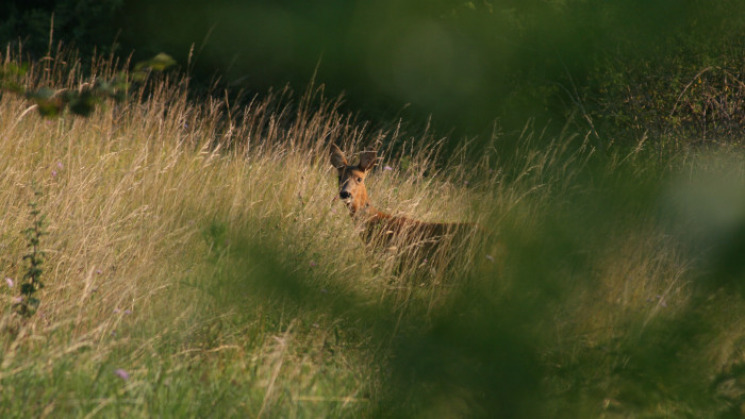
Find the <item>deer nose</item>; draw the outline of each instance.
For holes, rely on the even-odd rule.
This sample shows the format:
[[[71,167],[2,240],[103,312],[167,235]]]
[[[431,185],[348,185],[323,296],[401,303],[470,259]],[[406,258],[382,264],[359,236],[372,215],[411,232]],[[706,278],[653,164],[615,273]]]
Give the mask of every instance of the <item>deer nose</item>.
[[[347,191],[340,191],[339,195],[341,199],[347,199],[351,198],[351,194]]]

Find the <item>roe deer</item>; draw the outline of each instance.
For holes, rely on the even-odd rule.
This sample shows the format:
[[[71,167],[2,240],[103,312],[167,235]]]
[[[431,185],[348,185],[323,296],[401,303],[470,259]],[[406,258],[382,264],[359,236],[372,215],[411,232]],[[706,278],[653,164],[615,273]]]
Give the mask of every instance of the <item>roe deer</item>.
[[[424,222],[404,217],[394,216],[380,211],[371,205],[364,181],[367,174],[375,165],[378,156],[375,151],[361,152],[359,164],[355,166],[350,165],[343,153],[336,145],[332,143],[330,157],[332,165],[338,170],[339,190],[338,196],[346,205],[350,214],[362,227],[361,235],[364,241],[372,246],[400,250],[401,255],[405,255],[407,259],[427,263],[427,258],[443,260],[452,248],[462,245],[468,237],[479,229],[477,225],[465,223],[440,223]]]

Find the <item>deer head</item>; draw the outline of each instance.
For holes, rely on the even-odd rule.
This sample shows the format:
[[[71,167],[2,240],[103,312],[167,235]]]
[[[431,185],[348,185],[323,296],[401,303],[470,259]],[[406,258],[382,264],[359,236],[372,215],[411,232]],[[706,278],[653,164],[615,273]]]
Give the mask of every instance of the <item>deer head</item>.
[[[331,164],[338,170],[339,188],[339,197],[346,205],[352,215],[356,214],[360,210],[369,207],[369,201],[364,181],[368,171],[376,164],[377,154],[375,151],[366,151],[361,153],[359,164],[355,166],[350,165],[343,153],[335,144],[331,145],[330,156]]]

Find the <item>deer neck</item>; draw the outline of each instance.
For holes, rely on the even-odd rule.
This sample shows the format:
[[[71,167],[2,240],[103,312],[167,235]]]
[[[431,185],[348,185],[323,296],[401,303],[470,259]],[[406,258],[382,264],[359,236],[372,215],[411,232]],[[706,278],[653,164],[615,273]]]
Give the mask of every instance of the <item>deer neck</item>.
[[[390,219],[392,216],[378,210],[368,202],[367,202],[359,208],[355,210],[354,208],[350,208],[350,214],[353,218],[370,223],[376,223],[385,220]]]

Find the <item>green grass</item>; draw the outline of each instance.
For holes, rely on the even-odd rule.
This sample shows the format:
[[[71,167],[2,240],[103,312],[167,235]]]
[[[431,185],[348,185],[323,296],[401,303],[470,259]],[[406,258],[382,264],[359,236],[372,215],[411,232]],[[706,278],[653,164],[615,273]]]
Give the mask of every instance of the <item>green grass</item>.
[[[516,148],[504,147],[496,137],[488,149],[437,156],[439,142],[429,133],[407,133],[395,124],[378,131],[346,114],[317,87],[298,97],[287,91],[269,92],[244,109],[232,109],[219,99],[189,102],[182,82],[163,77],[132,93],[132,101],[99,107],[89,118],[42,119],[23,98],[4,93],[0,101],[0,275],[15,282],[0,289],[0,411],[3,417],[79,416],[154,417],[326,417],[499,416],[514,417],[715,416],[739,412],[744,404],[742,374],[745,311],[742,304],[744,195],[742,151],[679,150],[661,155],[642,141],[636,149],[596,152],[582,135],[567,134],[548,140],[528,124]],[[460,251],[445,270],[399,269],[394,253],[366,250],[336,193],[335,177],[327,155],[332,141],[351,153],[377,147],[384,158],[367,182],[371,198],[380,210],[430,221],[472,221],[488,232]],[[39,310],[27,320],[13,313],[12,305],[25,268],[23,231],[32,223],[27,204],[35,198],[48,221]],[[84,82],[78,67],[55,63],[51,75],[36,63],[20,83],[75,88]],[[115,64],[101,60],[94,69],[100,78],[116,73]],[[34,198],[33,180],[43,195]]]

